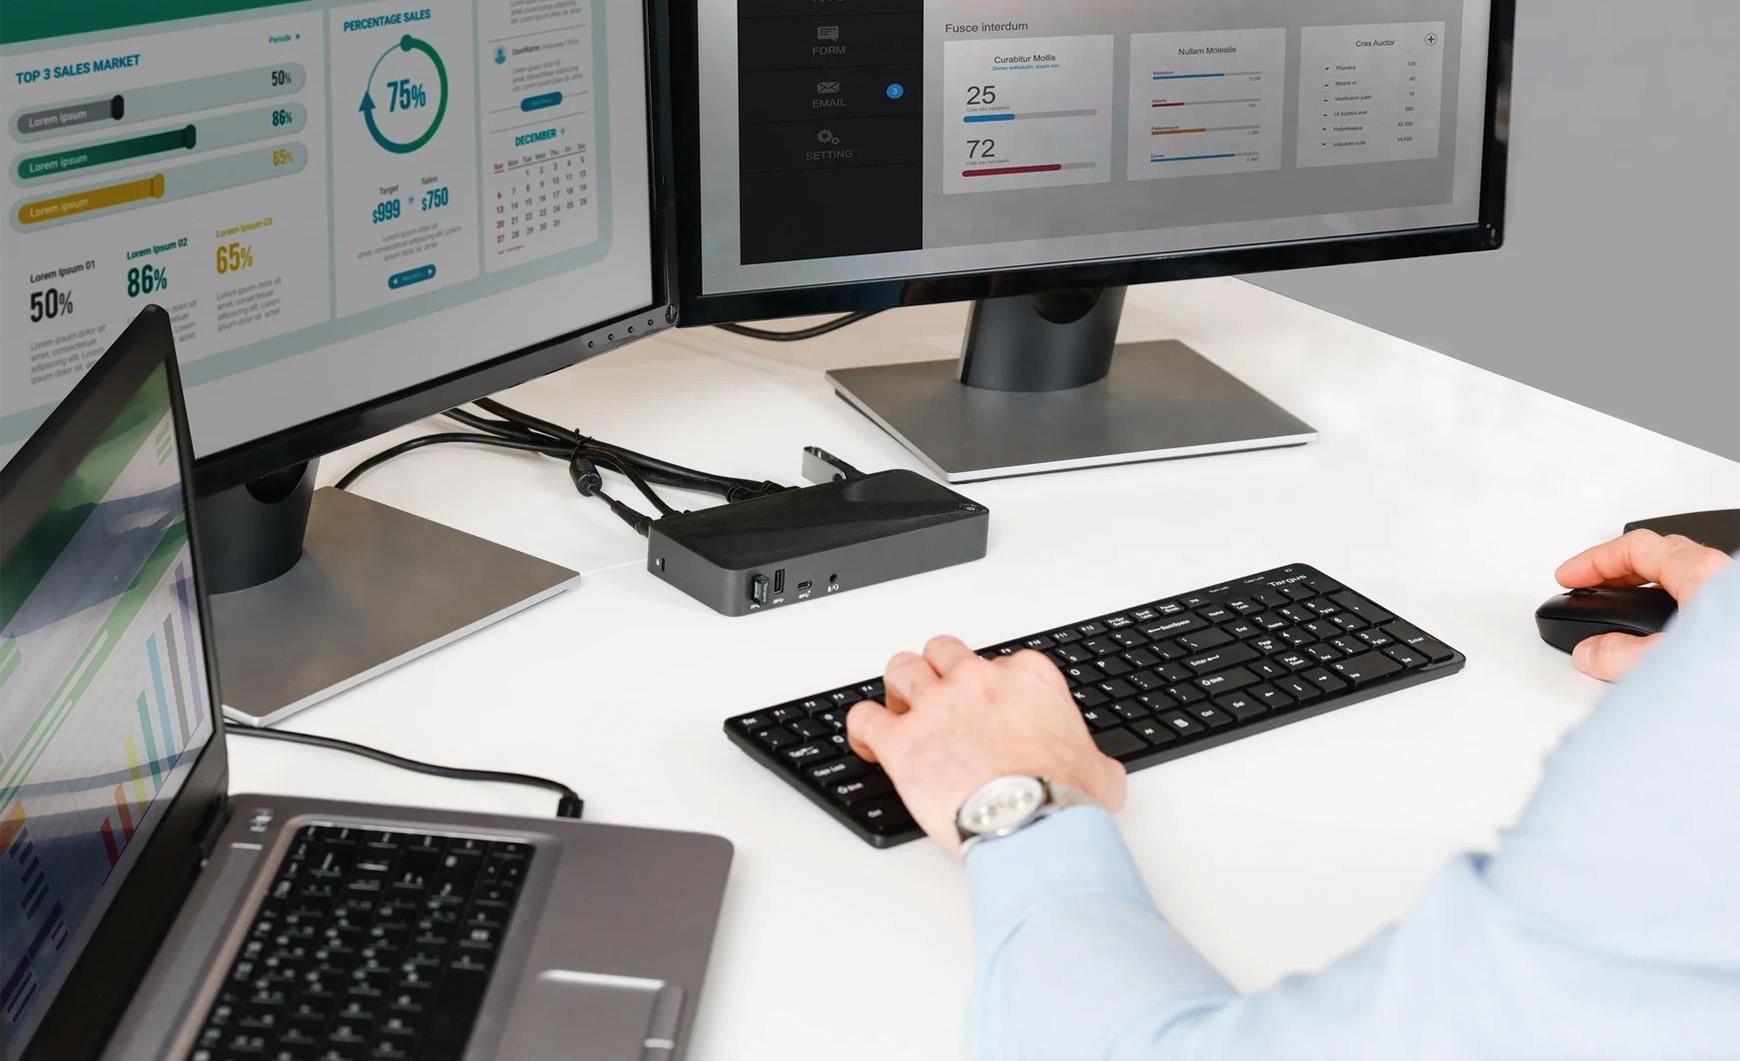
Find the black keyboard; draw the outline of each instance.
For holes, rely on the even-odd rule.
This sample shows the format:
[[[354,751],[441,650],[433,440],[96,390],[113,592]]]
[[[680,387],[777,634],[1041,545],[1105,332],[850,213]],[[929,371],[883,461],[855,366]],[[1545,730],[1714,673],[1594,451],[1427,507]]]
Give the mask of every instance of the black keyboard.
[[[1292,565],[1046,631],[980,650],[985,658],[1031,649],[1046,653],[1059,665],[1100,749],[1133,771],[1448,674],[1464,666],[1464,655],[1306,564]],[[859,700],[883,698],[882,681],[869,680],[726,720],[728,737],[873,846],[887,848],[922,836],[882,769],[855,756],[847,746],[843,721],[849,708]]]
[[[371,1061],[461,1058],[534,852],[531,844],[317,824],[299,829],[246,935],[190,1056],[197,1061],[243,1057],[274,1061]]]

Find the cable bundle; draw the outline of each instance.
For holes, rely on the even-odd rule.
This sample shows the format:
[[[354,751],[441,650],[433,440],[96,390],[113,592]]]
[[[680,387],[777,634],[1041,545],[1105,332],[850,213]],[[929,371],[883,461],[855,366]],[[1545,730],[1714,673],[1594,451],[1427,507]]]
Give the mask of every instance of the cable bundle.
[[[718,475],[678,465],[590,437],[508,407],[492,399],[481,399],[474,404],[491,417],[456,408],[443,415],[473,430],[428,434],[396,445],[361,462],[335,484],[339,489],[347,489],[361,476],[381,464],[415,450],[437,444],[472,444],[540,453],[566,463],[576,490],[584,497],[596,497],[644,537],[654,519],[605,493],[600,467],[626,478],[664,517],[679,514],[654,491],[654,484],[716,495],[733,504],[784,490],[778,483]]]

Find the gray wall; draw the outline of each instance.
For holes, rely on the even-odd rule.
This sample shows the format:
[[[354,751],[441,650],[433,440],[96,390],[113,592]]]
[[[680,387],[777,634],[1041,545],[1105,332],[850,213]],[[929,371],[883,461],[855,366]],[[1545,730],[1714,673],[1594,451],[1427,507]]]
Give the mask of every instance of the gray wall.
[[[1740,460],[1740,2],[1722,0],[1518,0],[1507,242],[1499,252],[1271,274],[1251,279],[1263,286],[1736,460]]]

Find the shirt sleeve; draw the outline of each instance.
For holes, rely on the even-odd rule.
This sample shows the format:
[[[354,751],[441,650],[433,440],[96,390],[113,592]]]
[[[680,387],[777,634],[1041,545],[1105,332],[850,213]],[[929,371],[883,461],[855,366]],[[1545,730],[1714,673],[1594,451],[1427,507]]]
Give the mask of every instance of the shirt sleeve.
[[[1663,641],[1548,758],[1542,784],[1496,854],[1458,857],[1436,874],[1405,919],[1327,968],[1245,997],[1234,992],[1157,911],[1109,816],[1096,808],[1072,808],[1007,838],[975,847],[966,864],[980,970],[968,1018],[969,1051],[975,1061],[1261,1061],[1265,1059],[1526,1058],[1735,1058],[1740,1036],[1740,762],[1740,564],[1700,593]]]

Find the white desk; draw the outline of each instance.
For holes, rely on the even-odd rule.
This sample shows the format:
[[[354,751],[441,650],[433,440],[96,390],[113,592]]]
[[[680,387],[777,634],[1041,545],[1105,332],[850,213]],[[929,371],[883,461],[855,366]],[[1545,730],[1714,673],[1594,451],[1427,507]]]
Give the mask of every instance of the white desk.
[[[577,500],[560,466],[539,458],[447,447],[396,460],[357,484],[369,496],[584,571],[578,589],[293,718],[288,725],[440,761],[549,774],[577,788],[593,821],[715,831],[736,843],[737,856],[690,1057],[703,1061],[957,1057],[973,964],[959,869],[926,843],[873,851],[724,739],[724,717],[873,675],[891,653],[945,630],[984,644],[1295,560],[1315,564],[1465,651],[1464,673],[1134,775],[1122,825],[1165,914],[1244,990],[1323,965],[1402,913],[1430,871],[1457,850],[1492,844],[1536,782],[1539,760],[1600,692],[1535,636],[1532,611],[1554,589],[1553,566],[1634,518],[1736,503],[1740,466],[1230,279],[1164,285],[1131,293],[1124,338],[1182,338],[1317,427],[1323,441],[1310,447],[1000,481],[964,489],[992,509],[990,555],[982,562],[756,616],[727,620],[643,574],[644,544],[597,503]],[[705,330],[666,335],[514,391],[504,400],[611,441],[722,472],[798,482],[800,446],[817,443],[866,469],[915,465],[900,448],[830,394],[825,367],[951,355],[965,316],[954,306],[898,311],[817,341],[776,347]],[[548,815],[545,794],[435,780],[320,751],[233,741],[233,787]],[[421,426],[327,459],[323,483],[362,457]]]

